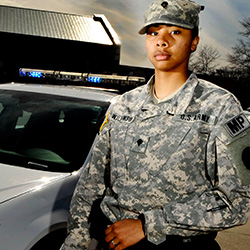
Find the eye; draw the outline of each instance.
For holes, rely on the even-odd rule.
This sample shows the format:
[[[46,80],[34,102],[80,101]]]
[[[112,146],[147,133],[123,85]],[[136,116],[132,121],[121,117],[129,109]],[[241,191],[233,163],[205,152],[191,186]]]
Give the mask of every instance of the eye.
[[[171,35],[177,35],[181,34],[181,31],[177,30],[173,30],[172,32],[171,30]]]
[[[147,34],[151,36],[157,36],[158,34],[159,33],[155,31],[153,32],[148,32]]]

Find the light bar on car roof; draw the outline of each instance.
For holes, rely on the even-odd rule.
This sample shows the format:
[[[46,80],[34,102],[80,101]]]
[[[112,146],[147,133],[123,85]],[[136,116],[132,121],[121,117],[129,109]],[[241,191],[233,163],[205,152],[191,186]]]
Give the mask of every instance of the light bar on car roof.
[[[22,77],[38,79],[44,79],[48,80],[50,79],[60,81],[64,81],[84,83],[90,83],[97,84],[101,83],[129,85],[145,83],[146,79],[144,77],[132,76],[111,75],[99,74],[84,73],[68,72],[60,71],[44,70],[32,69],[24,68],[20,68],[19,71],[19,76]]]

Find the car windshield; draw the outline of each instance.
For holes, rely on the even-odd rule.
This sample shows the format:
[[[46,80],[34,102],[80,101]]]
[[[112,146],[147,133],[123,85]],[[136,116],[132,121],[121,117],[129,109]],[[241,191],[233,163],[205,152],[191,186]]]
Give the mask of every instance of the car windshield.
[[[3,163],[22,167],[57,172],[71,172],[80,168],[83,164],[89,152],[101,122],[109,104],[105,102],[95,101],[90,100],[52,95],[27,92],[0,90],[0,162]]]

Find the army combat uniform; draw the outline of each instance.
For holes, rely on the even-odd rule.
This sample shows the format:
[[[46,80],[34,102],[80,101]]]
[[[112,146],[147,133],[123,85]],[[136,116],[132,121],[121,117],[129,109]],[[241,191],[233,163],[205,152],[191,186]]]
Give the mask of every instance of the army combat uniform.
[[[117,98],[111,106],[96,143],[90,163],[84,170],[74,195],[71,207],[71,215],[69,223],[69,234],[62,249],[87,249],[90,242],[89,226],[88,219],[93,201],[102,196],[101,208],[106,217],[112,222],[129,218],[137,219],[142,213],[145,218],[145,234],[148,240],[157,245],[166,240],[166,235],[177,235],[185,237],[206,234],[212,231],[217,231],[246,223],[249,213],[250,194],[249,187],[242,185],[226,145],[228,139],[225,135],[226,128],[238,134],[244,133],[250,126],[243,113],[241,106],[234,96],[225,90],[203,80],[199,80],[195,74],[191,74],[188,80],[178,92],[171,98],[157,104],[153,100],[151,91],[154,81],[153,77],[147,85],[137,88]],[[233,126],[240,116],[241,126]]]

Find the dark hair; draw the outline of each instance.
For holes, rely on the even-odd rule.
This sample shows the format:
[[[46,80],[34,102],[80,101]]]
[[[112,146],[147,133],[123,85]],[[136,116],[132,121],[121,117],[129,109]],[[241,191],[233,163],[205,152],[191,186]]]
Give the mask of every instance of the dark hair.
[[[192,29],[192,42],[196,37],[197,36],[199,35],[199,29],[200,28],[196,27]]]
[[[192,33],[192,42],[199,34],[199,29],[200,28],[196,27],[191,30],[192,31],[191,35]],[[191,53],[195,52],[197,48],[195,50],[191,50]]]

